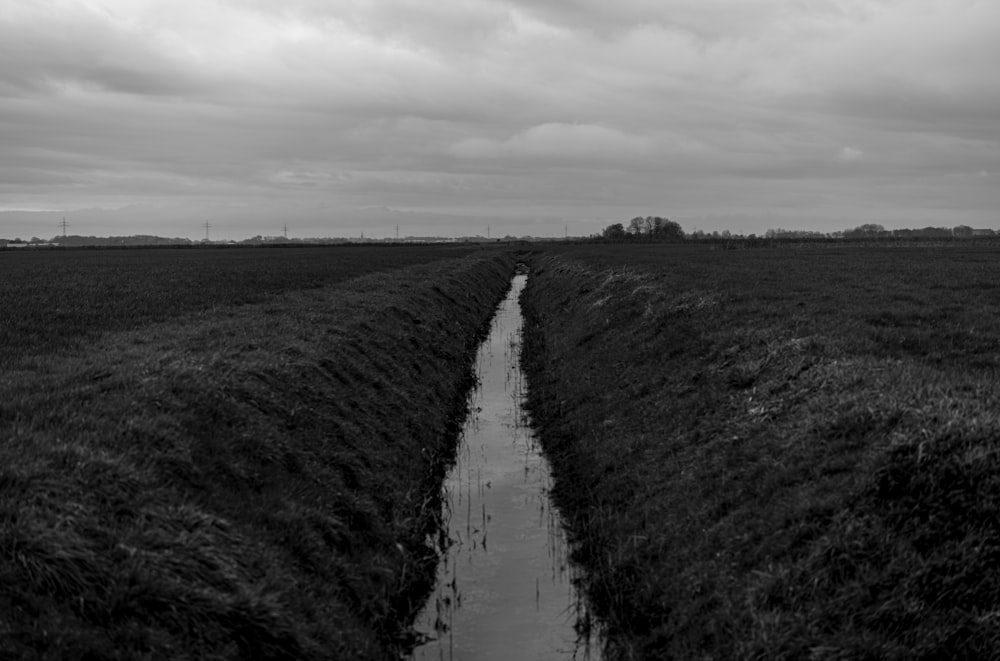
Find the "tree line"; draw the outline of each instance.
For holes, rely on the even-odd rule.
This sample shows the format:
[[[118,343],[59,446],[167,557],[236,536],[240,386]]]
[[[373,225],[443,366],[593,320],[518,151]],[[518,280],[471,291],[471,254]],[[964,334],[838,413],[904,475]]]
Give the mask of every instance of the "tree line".
[[[769,229],[761,236],[752,233],[748,236],[733,234],[728,231],[707,233],[699,230],[686,235],[679,223],[659,216],[638,216],[625,223],[612,223],[593,238],[611,242],[664,242],[685,240],[731,240],[750,241],[792,239],[802,240],[875,239],[924,239],[979,238],[1000,236],[994,229],[977,229],[964,225],[953,227],[929,227],[914,229],[895,229],[889,230],[878,224],[864,224],[851,229],[831,232],[808,231],[779,229]]]
[[[657,216],[638,217],[638,216],[630,220],[627,226],[622,223],[615,223],[605,227],[601,234],[601,238],[610,241],[622,242],[627,241],[673,241],[682,240],[686,237],[679,223]]]

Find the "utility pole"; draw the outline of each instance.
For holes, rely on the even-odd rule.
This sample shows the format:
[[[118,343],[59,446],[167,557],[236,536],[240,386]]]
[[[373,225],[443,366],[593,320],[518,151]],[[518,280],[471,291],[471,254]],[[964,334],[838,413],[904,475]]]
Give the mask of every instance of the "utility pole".
[[[210,223],[207,220],[203,225],[205,229],[205,240],[207,243],[210,239],[210,236],[209,231],[211,227]]]
[[[283,231],[284,238],[287,239],[288,237],[288,229],[287,224],[288,223],[284,224]]]
[[[400,241],[399,240],[399,226],[397,223],[395,229],[395,234],[396,242]]]
[[[568,224],[564,224],[564,240],[568,241]]]
[[[69,224],[67,222],[65,218],[64,216],[60,224],[61,228],[62,226],[63,234],[64,239],[67,235],[67,231],[66,231]]]
[[[487,229],[487,237],[489,240],[490,236],[490,227],[488,224]]]

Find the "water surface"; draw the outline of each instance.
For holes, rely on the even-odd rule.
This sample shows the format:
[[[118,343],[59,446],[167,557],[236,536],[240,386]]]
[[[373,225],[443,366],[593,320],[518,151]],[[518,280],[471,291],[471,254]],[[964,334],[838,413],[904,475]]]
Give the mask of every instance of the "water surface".
[[[414,650],[414,660],[484,661],[488,660],[599,659],[599,651],[588,634],[590,618],[573,582],[573,569],[568,561],[566,542],[558,512],[549,502],[550,472],[522,406],[524,379],[519,365],[522,319],[518,298],[527,276],[518,275],[494,319],[490,336],[480,347],[477,357],[478,386],[474,392],[459,447],[457,460],[445,485],[449,545],[439,566],[437,587],[414,627],[434,639]]]

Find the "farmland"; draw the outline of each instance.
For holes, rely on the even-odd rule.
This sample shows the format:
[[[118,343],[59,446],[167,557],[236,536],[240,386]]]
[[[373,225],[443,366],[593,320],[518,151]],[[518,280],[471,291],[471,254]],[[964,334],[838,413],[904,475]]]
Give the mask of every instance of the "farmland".
[[[38,253],[0,251],[0,366],[3,361],[80,345],[86,338],[108,331],[140,328],[146,324],[168,320],[184,313],[255,302],[280,293],[328,285],[362,275],[466,254],[475,249],[462,246],[390,247],[337,246],[278,249],[242,248],[171,248],[119,250],[62,250]]]
[[[413,641],[408,625],[434,580],[443,483],[471,384],[470,359],[515,266],[514,254],[457,247],[74,251],[0,255],[0,657],[393,659]],[[995,385],[1000,362],[1000,252],[975,245],[944,248],[831,246],[730,251],[695,245],[552,245],[516,257],[532,265],[522,300],[530,410],[557,477],[554,495],[566,519],[592,607],[602,621],[610,659],[711,658],[994,658],[1000,655],[1000,579],[994,569],[1000,558],[1000,395]]]
[[[476,342],[508,284],[514,261],[503,253],[440,248],[402,249],[337,248],[270,251],[111,251],[0,254],[3,352],[0,376],[0,656],[7,658],[119,658],[374,659],[392,657],[407,646],[407,624],[432,584],[437,557],[429,540],[440,525],[439,490],[464,410]]]
[[[531,412],[556,473],[555,497],[572,529],[587,591],[609,638],[609,658],[887,659],[1000,657],[1000,574],[1000,391],[996,387],[1000,357],[1000,253],[986,248],[819,248],[728,251],[689,246],[579,246],[535,254],[523,301],[526,317],[525,354]]]

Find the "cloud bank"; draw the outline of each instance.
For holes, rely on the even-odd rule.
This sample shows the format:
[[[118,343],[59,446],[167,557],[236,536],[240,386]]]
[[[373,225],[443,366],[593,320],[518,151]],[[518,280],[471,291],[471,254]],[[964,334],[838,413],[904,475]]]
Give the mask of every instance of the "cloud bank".
[[[206,216],[222,221],[218,209],[243,209],[224,218],[234,238],[276,231],[285,222],[302,237],[357,230],[363,209],[387,208],[412,220],[401,232],[420,234],[477,230],[487,217],[512,234],[588,233],[640,213],[674,217],[687,228],[759,231],[778,225],[830,230],[864,223],[998,226],[1000,149],[1000,81],[990,70],[1000,58],[1000,5],[982,0],[624,0],[620,2],[533,0],[352,1],[174,0],[8,0],[0,10],[0,209],[156,208],[156,215],[108,214],[105,227],[76,228],[81,233],[146,233],[196,236]],[[55,228],[0,228],[0,234],[51,236]]]

